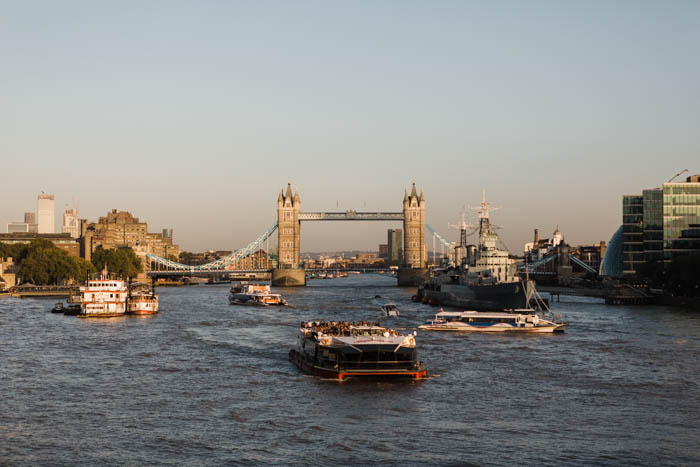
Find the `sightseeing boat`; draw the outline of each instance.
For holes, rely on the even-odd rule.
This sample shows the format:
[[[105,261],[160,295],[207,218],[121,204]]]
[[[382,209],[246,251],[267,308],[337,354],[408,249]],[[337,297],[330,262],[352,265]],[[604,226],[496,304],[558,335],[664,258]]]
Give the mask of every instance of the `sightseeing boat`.
[[[81,318],[94,317],[108,317],[123,316],[126,312],[126,303],[128,292],[126,283],[122,280],[108,279],[103,274],[101,279],[93,280],[88,280],[85,285],[80,287],[80,312],[76,315]]]
[[[149,290],[142,287],[138,287],[131,291],[130,291],[127,302],[127,314],[134,315],[150,315],[157,314],[159,310],[159,303],[158,296],[153,289]]]
[[[229,296],[229,303],[236,305],[271,306],[282,306],[287,305],[287,301],[278,294],[272,293],[269,285],[252,284],[241,282],[237,282],[231,288]]]
[[[303,371],[313,375],[340,380],[350,377],[377,377],[410,378],[414,379],[426,377],[427,371],[424,363],[417,360],[415,334],[402,335],[395,330],[368,323],[338,322],[313,322],[301,322],[296,348],[289,351],[289,360]]]
[[[563,321],[559,321],[555,319],[549,320],[541,317],[531,309],[524,309],[511,312],[487,312],[467,311],[459,312],[441,311],[436,314],[434,319],[420,325],[418,329],[434,331],[470,332],[505,332],[528,333],[544,333],[563,332],[566,325]]]

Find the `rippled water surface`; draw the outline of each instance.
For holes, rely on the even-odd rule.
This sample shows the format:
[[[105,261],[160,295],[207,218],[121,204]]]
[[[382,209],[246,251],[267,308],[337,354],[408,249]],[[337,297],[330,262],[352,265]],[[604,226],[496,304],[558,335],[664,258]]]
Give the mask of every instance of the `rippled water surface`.
[[[304,289],[279,289],[293,306],[267,309],[231,306],[227,302],[228,286],[212,284],[159,290],[162,310],[158,316],[86,320],[48,313],[55,300],[0,298],[0,464],[233,465],[279,464],[292,465],[536,464],[541,465],[687,465],[700,463],[700,314],[665,308],[611,307],[594,300],[564,298],[553,306],[571,324],[566,333],[558,335],[461,335],[419,332],[417,342],[421,358],[433,376],[423,382],[334,382],[303,375],[286,359],[301,320],[318,319],[380,320],[380,305],[393,300],[402,311],[399,318],[382,318],[383,323],[411,329],[432,316],[436,309],[409,301],[414,289],[396,288],[394,279],[380,276],[357,276],[342,279],[313,281]]]

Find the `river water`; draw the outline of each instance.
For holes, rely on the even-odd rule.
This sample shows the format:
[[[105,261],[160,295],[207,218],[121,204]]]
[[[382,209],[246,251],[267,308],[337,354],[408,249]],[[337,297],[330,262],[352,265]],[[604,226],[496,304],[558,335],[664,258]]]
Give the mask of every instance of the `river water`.
[[[546,465],[687,465],[700,464],[700,315],[676,309],[608,306],[596,300],[564,297],[552,307],[571,324],[565,333],[556,335],[461,335],[420,332],[417,338],[419,356],[427,365],[432,378],[416,382],[333,382],[301,374],[287,358],[301,320],[380,320],[380,304],[393,301],[401,308],[400,318],[381,318],[396,327],[413,329],[434,314],[436,308],[410,302],[415,289],[394,287],[395,279],[374,275],[312,281],[307,288],[280,289],[292,307],[263,309],[228,305],[226,285],[208,285],[160,289],[161,313],[155,316],[83,320],[48,312],[55,300],[0,298],[0,465],[169,465],[257,465],[262,464],[309,465],[527,464]]]

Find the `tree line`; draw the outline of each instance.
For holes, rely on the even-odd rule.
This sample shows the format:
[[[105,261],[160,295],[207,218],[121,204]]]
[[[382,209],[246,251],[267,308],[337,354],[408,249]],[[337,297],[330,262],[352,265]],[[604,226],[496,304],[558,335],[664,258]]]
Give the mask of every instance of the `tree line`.
[[[87,261],[82,258],[69,256],[66,252],[47,240],[43,239],[34,239],[28,244],[8,244],[0,242],[0,258],[12,257],[14,262],[18,267],[18,274],[19,282],[37,285],[61,285],[73,281],[83,281],[107,267],[108,271],[124,279],[133,278],[143,270],[141,260],[131,248],[110,249],[106,250],[99,246],[92,255],[92,261]]]

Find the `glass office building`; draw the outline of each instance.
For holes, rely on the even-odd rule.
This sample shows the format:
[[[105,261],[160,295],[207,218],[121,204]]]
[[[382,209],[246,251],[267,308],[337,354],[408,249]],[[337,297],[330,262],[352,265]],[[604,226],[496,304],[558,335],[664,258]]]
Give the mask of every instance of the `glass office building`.
[[[693,230],[691,227],[700,224],[700,176],[693,176],[685,183],[668,183],[663,185],[663,237],[664,259],[669,261],[674,255],[683,254],[688,254],[692,252],[700,253],[692,234]],[[694,183],[690,180],[697,177],[698,180]]]
[[[636,273],[643,264],[652,260],[670,262],[675,256],[693,253],[700,253],[697,234],[700,223],[700,175],[693,175],[684,182],[664,183],[661,188],[644,190],[641,195],[623,195],[622,256],[623,273]]]
[[[663,236],[664,236],[663,215],[663,189],[649,189],[643,191],[643,239],[644,261],[662,261],[664,257]]]
[[[622,227],[623,245],[622,251],[623,259],[623,272],[633,274],[644,262],[643,225],[643,196],[635,195],[625,195],[623,198],[623,223]]]

